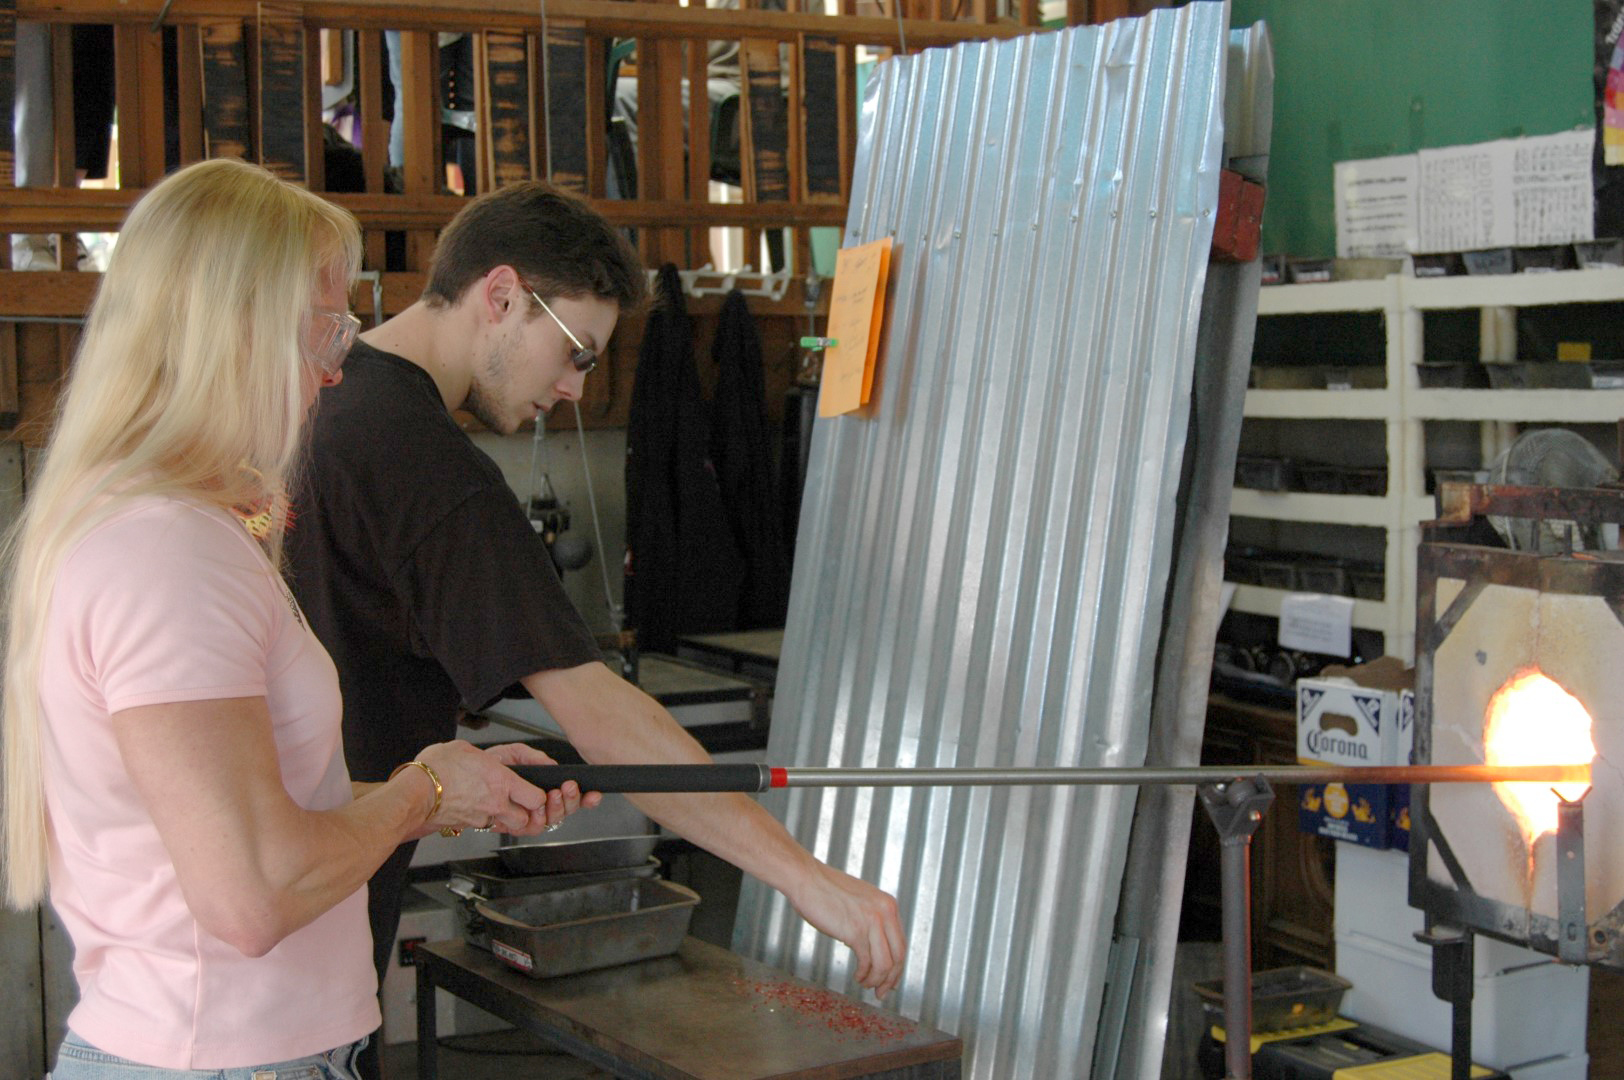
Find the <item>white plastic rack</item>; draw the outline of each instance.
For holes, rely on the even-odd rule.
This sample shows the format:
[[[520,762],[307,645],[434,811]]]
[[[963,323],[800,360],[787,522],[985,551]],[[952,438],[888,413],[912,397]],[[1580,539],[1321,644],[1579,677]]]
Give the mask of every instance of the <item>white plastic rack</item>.
[[[1386,651],[1413,663],[1416,556],[1420,522],[1433,518],[1433,498],[1426,494],[1425,422],[1442,420],[1482,422],[1485,452],[1509,438],[1511,424],[1536,422],[1611,423],[1624,417],[1624,389],[1441,389],[1420,387],[1416,365],[1424,359],[1423,315],[1428,310],[1480,309],[1483,361],[1515,361],[1515,314],[1521,307],[1588,302],[1624,302],[1624,268],[1480,277],[1418,278],[1396,275],[1377,280],[1266,287],[1259,292],[1259,319],[1280,315],[1379,312],[1384,316],[1386,375],[1385,389],[1249,390],[1245,405],[1245,417],[1330,421],[1371,420],[1384,422],[1388,479],[1386,496],[1234,490],[1230,515],[1281,521],[1384,528],[1385,534],[1383,600],[1354,600],[1353,626],[1383,633]],[[1286,591],[1253,585],[1238,586],[1231,607],[1237,611],[1277,617]]]

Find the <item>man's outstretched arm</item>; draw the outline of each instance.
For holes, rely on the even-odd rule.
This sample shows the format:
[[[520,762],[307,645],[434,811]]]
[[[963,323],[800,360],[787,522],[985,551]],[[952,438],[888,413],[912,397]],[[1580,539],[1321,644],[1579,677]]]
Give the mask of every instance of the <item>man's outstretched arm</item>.
[[[798,844],[777,820],[746,794],[643,794],[628,797],[653,820],[779,890],[812,926],[852,947],[857,960],[857,981],[883,997],[897,985],[904,967],[906,942],[894,898],[872,885],[821,862]],[[573,668],[539,672],[521,680],[529,692],[554,719],[583,758],[593,764],[646,764],[709,763],[710,757],[660,704],[599,662]]]

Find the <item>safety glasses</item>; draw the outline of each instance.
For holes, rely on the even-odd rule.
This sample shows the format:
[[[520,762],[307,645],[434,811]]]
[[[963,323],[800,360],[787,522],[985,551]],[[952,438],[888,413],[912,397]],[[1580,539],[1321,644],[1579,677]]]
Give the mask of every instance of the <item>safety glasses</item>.
[[[597,362],[597,355],[594,350],[586,348],[576,336],[551,308],[535,291],[532,287],[525,283],[526,290],[541,308],[548,314],[564,333],[574,347],[569,358],[575,370],[583,374],[589,373],[595,369]]]
[[[362,326],[360,319],[348,311],[317,310],[311,313],[309,330],[306,338],[308,359],[326,375],[331,376],[338,373]]]

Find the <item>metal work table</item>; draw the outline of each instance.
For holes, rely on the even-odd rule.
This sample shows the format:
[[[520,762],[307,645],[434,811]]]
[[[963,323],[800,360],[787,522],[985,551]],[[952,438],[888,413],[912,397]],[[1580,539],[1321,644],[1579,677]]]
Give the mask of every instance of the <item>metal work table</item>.
[[[417,947],[418,1080],[438,1080],[434,989],[441,988],[619,1077],[646,1080],[736,1080],[905,1076],[912,1080],[958,1080],[963,1047],[960,1039],[845,998],[689,936],[674,956],[548,980],[530,979],[463,941],[435,942]]]
[[[697,661],[722,670],[728,670],[751,678],[775,679],[780,659],[784,635],[783,628],[685,636],[678,638],[676,650],[678,658]]]

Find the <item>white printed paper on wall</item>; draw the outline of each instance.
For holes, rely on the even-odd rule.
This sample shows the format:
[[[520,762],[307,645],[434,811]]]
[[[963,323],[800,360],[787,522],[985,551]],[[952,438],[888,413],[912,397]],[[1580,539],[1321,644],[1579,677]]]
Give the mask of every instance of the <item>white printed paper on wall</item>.
[[[1419,152],[1419,174],[1420,252],[1455,252],[1514,245],[1516,240],[1508,160],[1503,141],[1431,150]]]
[[[1521,247],[1594,239],[1594,192],[1592,168],[1595,135],[1591,129],[1506,142],[1511,157],[1510,174],[1516,242]]]
[[[1337,256],[1347,258],[1394,258],[1418,250],[1417,155],[1401,155],[1381,158],[1342,162],[1335,165],[1335,207],[1337,231]]]
[[[1338,255],[1393,257],[1401,254],[1472,251],[1486,248],[1539,246],[1594,238],[1594,194],[1591,166],[1595,137],[1593,128],[1570,132],[1427,150],[1414,154],[1336,163],[1334,174]]]

